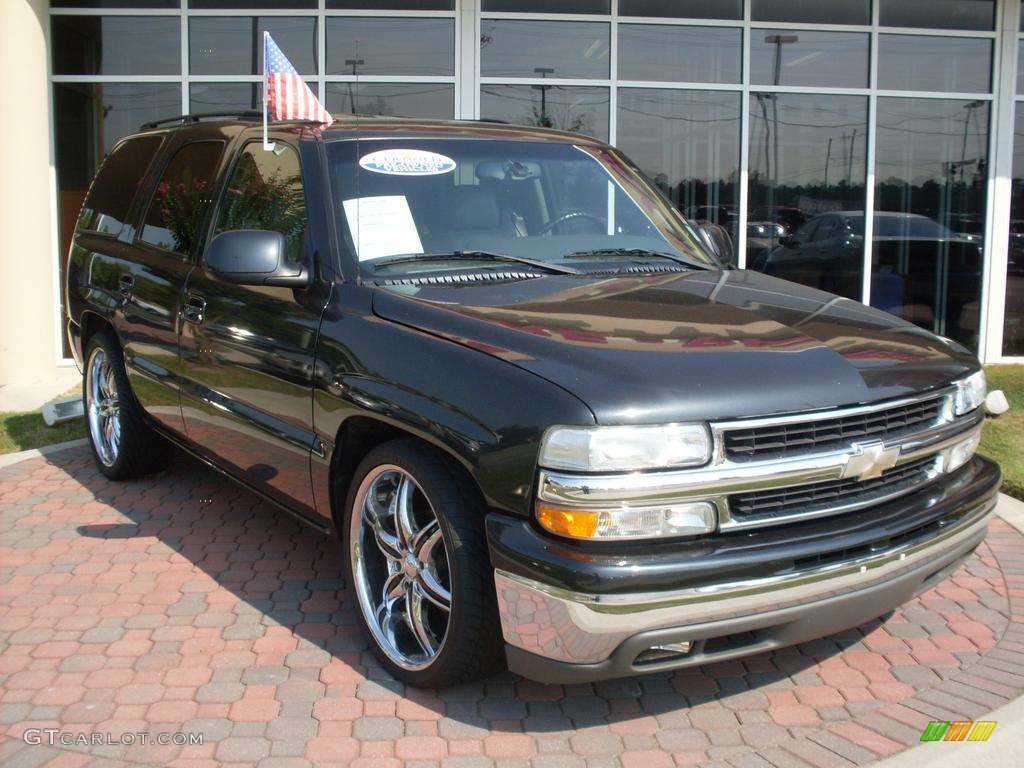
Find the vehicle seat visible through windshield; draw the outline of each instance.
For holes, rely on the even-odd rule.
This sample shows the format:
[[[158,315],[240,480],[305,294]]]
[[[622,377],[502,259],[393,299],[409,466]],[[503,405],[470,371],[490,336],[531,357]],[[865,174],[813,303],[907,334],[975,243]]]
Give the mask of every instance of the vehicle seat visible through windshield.
[[[449,190],[450,214],[450,227],[453,244],[457,245],[469,241],[475,236],[502,237],[517,237],[517,231],[512,217],[502,209],[497,193],[488,184],[456,186]]]

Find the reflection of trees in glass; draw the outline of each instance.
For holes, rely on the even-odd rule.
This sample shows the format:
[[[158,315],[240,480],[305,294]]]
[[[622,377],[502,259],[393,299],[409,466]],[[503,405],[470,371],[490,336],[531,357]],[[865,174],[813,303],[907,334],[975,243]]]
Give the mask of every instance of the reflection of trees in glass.
[[[942,99],[880,98],[878,109],[876,210],[902,211],[923,214],[949,227],[955,232],[980,233],[983,228],[987,180],[988,110],[985,102]]]
[[[637,163],[679,210],[689,217],[713,222],[727,227],[736,236],[739,168],[740,116],[740,94],[696,90],[619,88],[617,108],[619,118],[617,144]]]
[[[196,240],[197,228],[202,216],[202,207],[210,202],[209,182],[204,179],[192,179],[191,183],[180,182],[173,186],[163,180],[158,186],[156,193],[161,218],[164,226],[172,237],[174,250],[181,253],[190,253]]]
[[[303,190],[300,176],[297,172],[285,174],[278,170],[266,177],[262,174],[251,154],[247,151],[243,156],[230,182],[218,223],[217,231],[252,229],[275,231],[282,233],[286,240],[287,257],[291,261],[301,261],[299,249],[306,222]]]
[[[589,135],[606,139],[607,95],[606,89],[590,87],[547,85],[520,86],[516,85],[483,86],[482,95],[486,98],[481,108],[485,118],[491,117],[509,120],[515,124],[550,128]],[[598,110],[605,110],[603,118]]]

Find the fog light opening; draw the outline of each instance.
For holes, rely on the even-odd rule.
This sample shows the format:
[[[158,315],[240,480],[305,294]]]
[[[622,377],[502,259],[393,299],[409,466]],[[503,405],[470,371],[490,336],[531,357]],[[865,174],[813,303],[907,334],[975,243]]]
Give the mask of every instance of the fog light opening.
[[[640,665],[655,663],[680,658],[688,655],[691,651],[693,647],[693,643],[689,641],[670,643],[652,646],[638,655],[634,663]]]

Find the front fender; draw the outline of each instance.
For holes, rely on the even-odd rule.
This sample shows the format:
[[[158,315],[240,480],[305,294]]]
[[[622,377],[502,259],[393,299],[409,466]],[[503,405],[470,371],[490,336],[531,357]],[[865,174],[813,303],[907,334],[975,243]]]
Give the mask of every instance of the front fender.
[[[528,515],[540,442],[545,430],[554,423],[595,424],[593,413],[575,396],[542,378],[478,350],[379,318],[371,314],[366,289],[347,285],[335,293],[340,306],[326,312],[320,334],[313,408],[314,426],[321,448],[313,453],[312,472],[318,512],[330,515],[329,488],[331,460],[338,434],[348,419],[359,417],[374,419],[432,444],[458,461],[475,480],[489,506],[519,515]]]

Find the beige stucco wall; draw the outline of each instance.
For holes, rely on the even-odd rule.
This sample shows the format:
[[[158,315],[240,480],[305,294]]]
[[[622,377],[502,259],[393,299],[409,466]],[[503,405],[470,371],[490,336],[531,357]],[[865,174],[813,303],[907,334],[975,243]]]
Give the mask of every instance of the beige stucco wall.
[[[51,230],[51,163],[45,30],[47,0],[0,0],[0,118],[7,134],[0,140],[0,387],[51,381],[56,374],[54,269]]]

